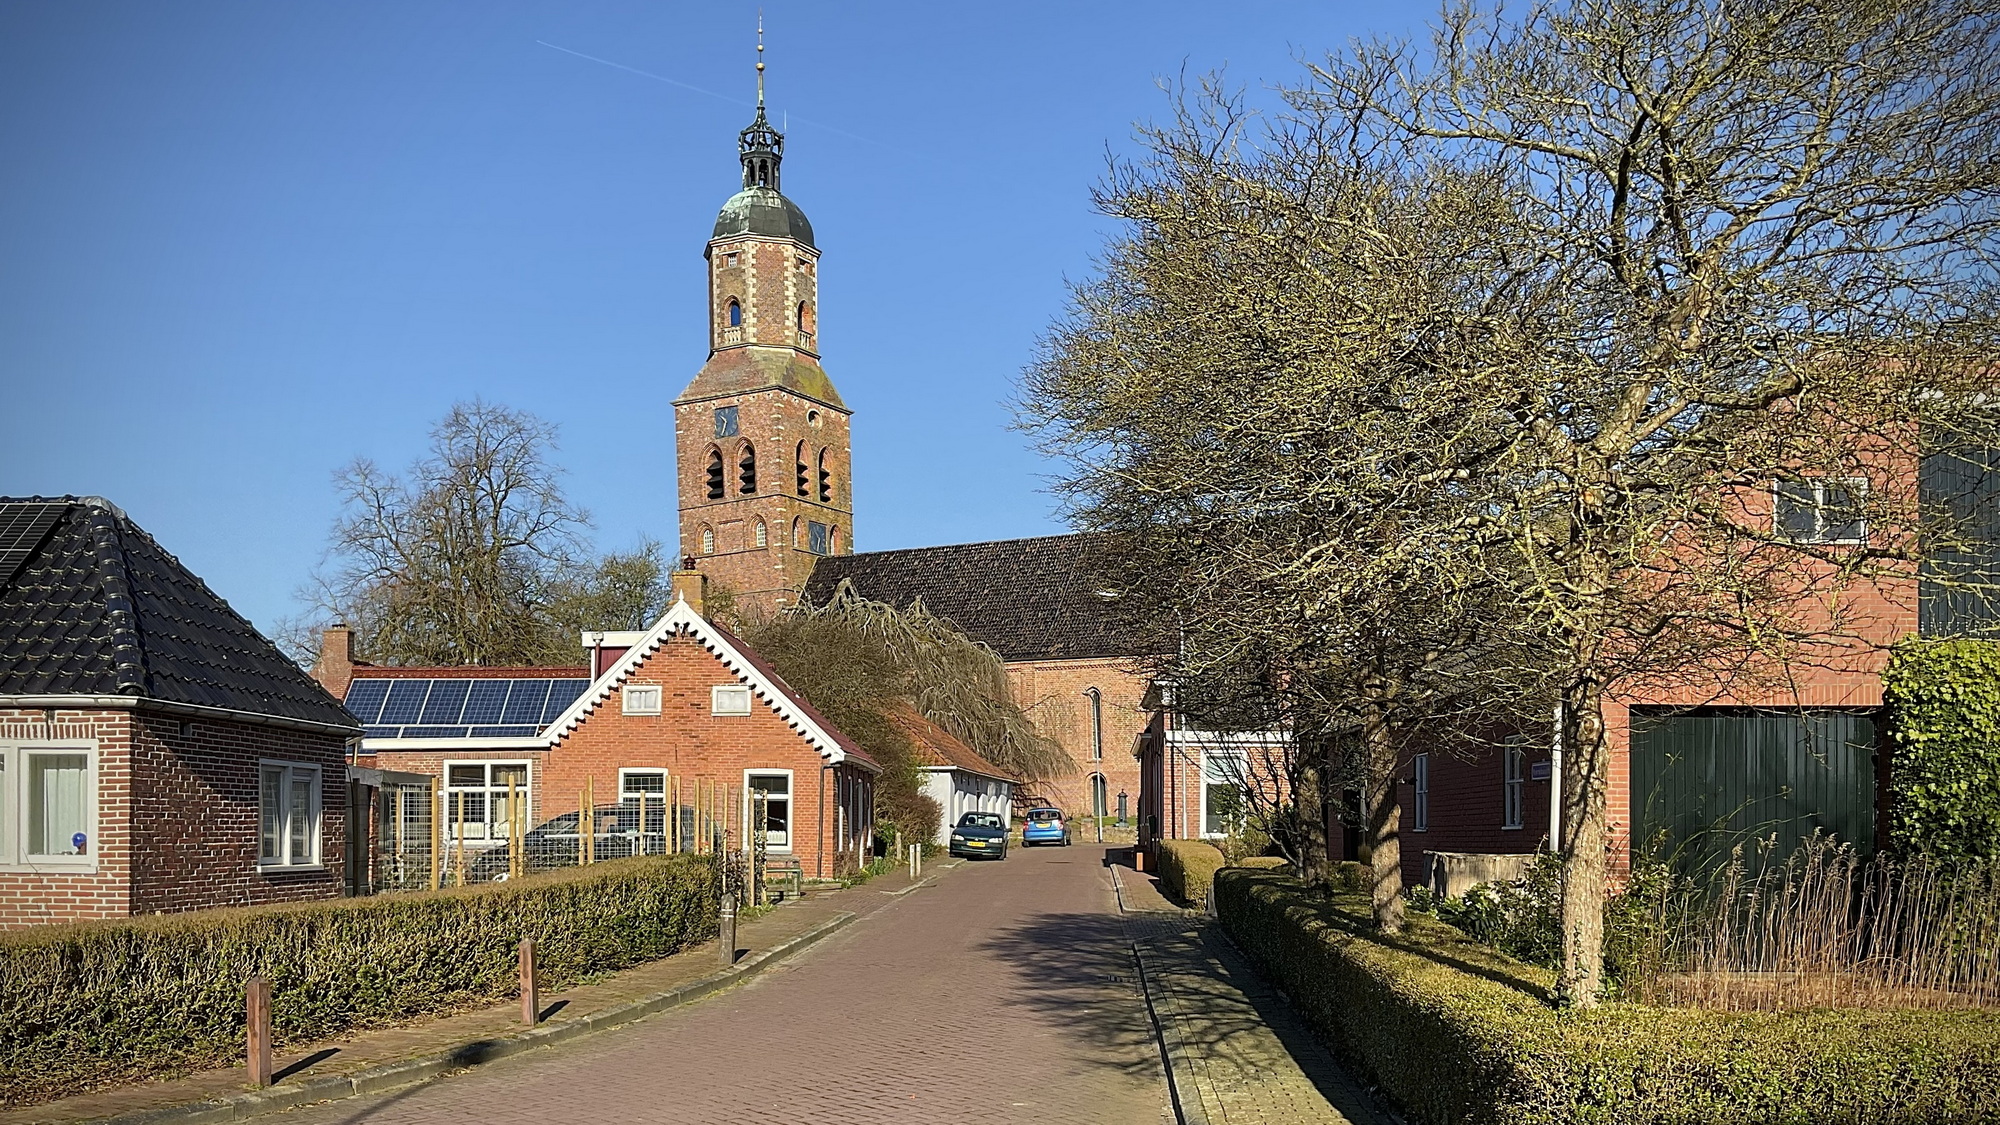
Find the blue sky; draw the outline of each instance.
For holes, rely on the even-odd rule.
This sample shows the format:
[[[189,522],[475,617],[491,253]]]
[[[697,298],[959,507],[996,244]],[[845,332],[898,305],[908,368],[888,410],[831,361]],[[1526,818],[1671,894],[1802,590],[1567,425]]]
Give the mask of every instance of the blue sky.
[[[670,401],[704,361],[702,248],[717,208],[739,182],[733,144],[754,96],[755,3],[76,3],[14,1],[0,6],[0,384],[8,422],[0,450],[0,493],[101,494],[121,505],[253,621],[267,627],[297,610],[293,592],[320,558],[336,507],[330,475],[358,454],[397,468],[421,452],[429,426],[455,401],[480,395],[558,422],[569,493],[592,511],[601,548],[675,537]],[[1219,68],[1250,88],[1297,78],[1297,60],[1361,36],[1418,32],[1433,8],[1385,3],[894,4],[765,2],[772,116],[789,124],[784,189],[810,216],[821,248],[823,361],[855,414],[857,550],[1035,535],[1059,530],[1043,463],[1011,425],[1007,401],[1041,331],[1063,310],[1066,281],[1086,277],[1110,227],[1088,204],[1108,152],[1130,151],[1133,124],[1164,112],[1158,78]]]

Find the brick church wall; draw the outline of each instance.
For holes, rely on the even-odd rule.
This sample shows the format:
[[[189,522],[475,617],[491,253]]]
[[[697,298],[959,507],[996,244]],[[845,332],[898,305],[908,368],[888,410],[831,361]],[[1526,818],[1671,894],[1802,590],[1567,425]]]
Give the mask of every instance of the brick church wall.
[[[1074,816],[1087,816],[1091,810],[1091,774],[1102,773],[1106,780],[1107,813],[1116,816],[1118,792],[1128,792],[1128,808],[1135,814],[1140,785],[1140,763],[1133,754],[1135,742],[1152,716],[1141,704],[1147,681],[1131,660],[1114,659],[1026,661],[1006,665],[1016,704],[1030,715],[1041,732],[1057,740],[1077,766],[1070,774],[1029,788],[1034,796],[1052,803]],[[1093,759],[1088,689],[1095,687],[1102,694],[1102,757]]]

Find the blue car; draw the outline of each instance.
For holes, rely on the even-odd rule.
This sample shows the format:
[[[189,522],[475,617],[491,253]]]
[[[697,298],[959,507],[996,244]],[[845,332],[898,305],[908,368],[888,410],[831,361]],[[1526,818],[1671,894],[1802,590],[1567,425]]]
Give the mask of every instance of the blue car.
[[[1022,832],[1022,846],[1032,846],[1038,844],[1055,844],[1067,847],[1071,842],[1069,830],[1065,818],[1059,809],[1043,807],[1028,810]]]

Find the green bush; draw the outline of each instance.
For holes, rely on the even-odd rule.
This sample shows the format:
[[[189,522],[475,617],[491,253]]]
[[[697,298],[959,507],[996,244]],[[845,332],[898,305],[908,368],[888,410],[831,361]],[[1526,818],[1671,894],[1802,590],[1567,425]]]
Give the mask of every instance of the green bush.
[[[498,884],[425,893],[201,912],[28,930],[0,936],[0,1104],[30,1104],[105,1084],[237,1060],[244,1046],[244,981],[255,973],[271,980],[274,1034],[279,1043],[317,1040],[354,1029],[472,1006],[517,994],[517,943],[535,937],[540,979],[558,989],[584,976],[665,957],[714,936],[717,873],[710,859],[683,856],[620,860]]]
[[[1161,840],[1157,848],[1160,885],[1163,892],[1185,905],[1199,907],[1205,903],[1216,872],[1226,866],[1228,862],[1222,851],[1213,845],[1201,841],[1185,840]]]
[[[1911,640],[1898,645],[1884,674],[1885,700],[1889,711],[1891,752],[1891,835],[1899,850],[1949,857],[2000,857],[2000,644],[1989,640]]]
[[[1412,913],[1406,933],[1391,937],[1370,930],[1366,897],[1348,891],[1315,896],[1277,872],[1229,869],[1216,878],[1216,902],[1224,926],[1289,996],[1323,1038],[1421,1125],[1551,1125],[1574,1122],[1590,1125],[1720,1125],[1746,1122],[1857,1125],[1975,1122],[2000,1114],[2000,1014],[1976,1011],[1817,1010],[1776,1013],[1720,1012],[1608,1003],[1587,1011],[1559,1011],[1549,1004],[1550,972],[1513,960],[1430,917]]]

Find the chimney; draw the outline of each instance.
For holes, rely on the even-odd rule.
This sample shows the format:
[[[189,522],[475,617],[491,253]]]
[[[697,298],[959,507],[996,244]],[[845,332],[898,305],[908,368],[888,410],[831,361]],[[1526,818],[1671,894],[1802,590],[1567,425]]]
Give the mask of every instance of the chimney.
[[[337,622],[324,630],[321,647],[310,674],[336,700],[342,700],[353,677],[352,641],[351,630],[344,622]]]
[[[671,577],[672,590],[677,599],[684,600],[697,615],[705,616],[704,602],[707,582],[705,576],[695,568],[693,557],[683,560],[683,568],[673,573]]]

